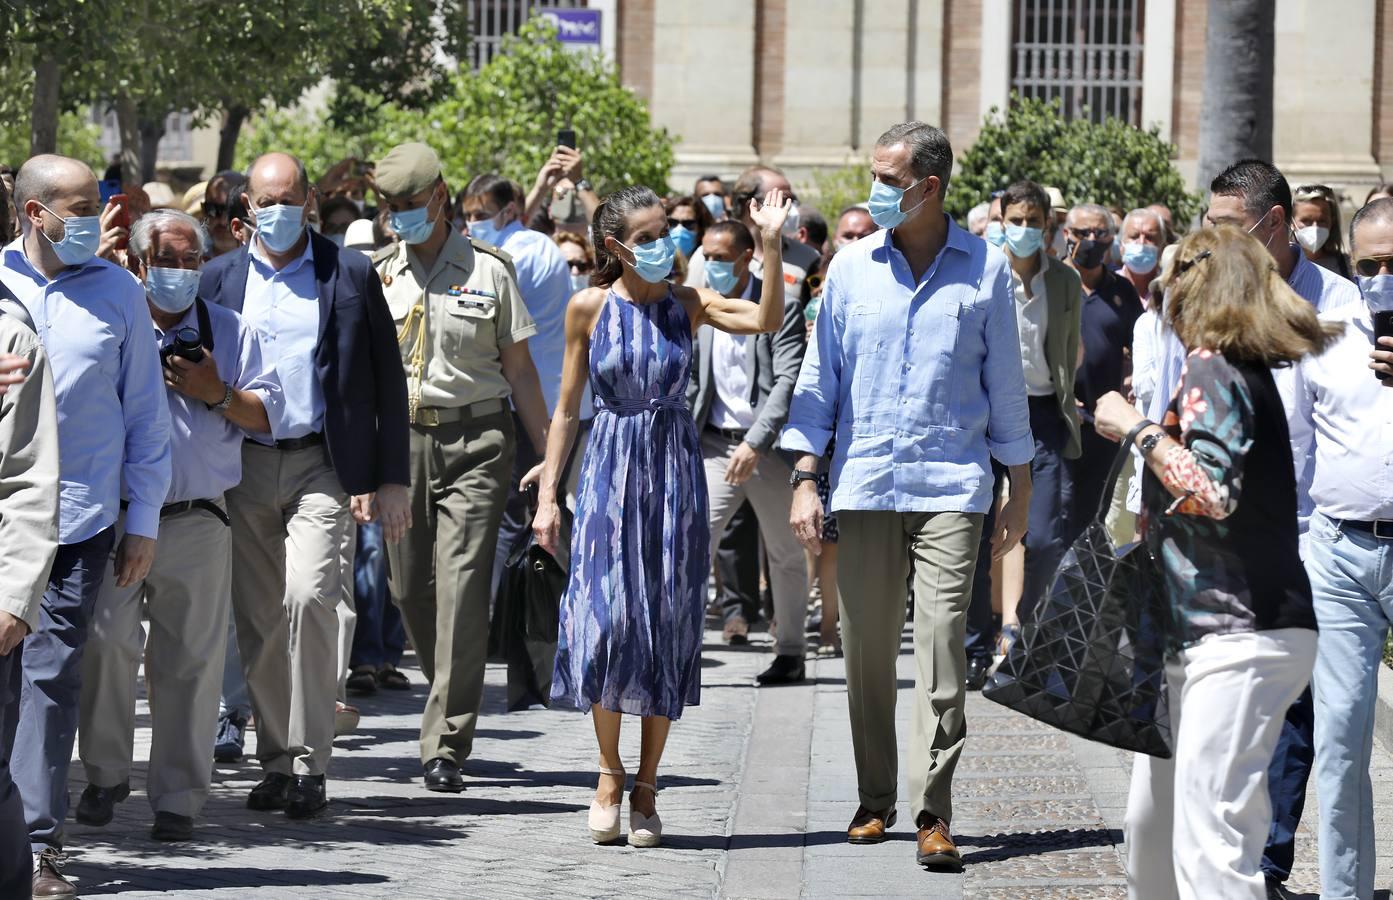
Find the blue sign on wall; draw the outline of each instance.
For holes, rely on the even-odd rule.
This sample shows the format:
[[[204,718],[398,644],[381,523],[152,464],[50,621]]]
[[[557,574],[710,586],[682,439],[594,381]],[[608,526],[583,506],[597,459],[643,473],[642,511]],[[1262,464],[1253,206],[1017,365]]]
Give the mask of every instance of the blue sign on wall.
[[[565,44],[586,45],[599,47],[601,43],[602,10],[593,9],[548,9],[539,11],[541,15],[547,17],[556,25],[560,41]]]

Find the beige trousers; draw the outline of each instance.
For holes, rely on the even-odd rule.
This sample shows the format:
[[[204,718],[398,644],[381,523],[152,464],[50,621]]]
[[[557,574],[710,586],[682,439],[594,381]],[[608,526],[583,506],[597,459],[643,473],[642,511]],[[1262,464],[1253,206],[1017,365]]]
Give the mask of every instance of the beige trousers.
[[[351,572],[344,571],[343,548],[353,525],[348,500],[321,447],[284,451],[247,442],[243,450],[243,482],[226,494],[233,535],[232,599],[239,649],[256,722],[257,756],[267,773],[325,775],[332,749],[338,660],[338,608]]]
[[[400,543],[387,545],[392,593],[402,612],[403,622],[430,686],[421,724],[420,757],[423,764],[438,757],[460,765],[470,754],[482,699],[488,646],[491,580],[499,531],[516,448],[511,412],[502,412],[430,428],[413,425],[410,436],[412,527]]]
[[[355,600],[354,559],[356,551],[357,523],[351,523],[346,533],[342,549],[342,564],[344,568],[344,586],[342,600],[336,608],[338,651],[337,663],[338,675],[336,698],[339,702],[347,703],[346,681],[350,673],[349,668],[357,618]]]
[[[776,622],[776,654],[803,658],[806,649],[807,569],[803,550],[789,525],[792,491],[789,481],[792,468],[778,452],[770,451],[762,457],[750,479],[741,485],[726,484],[725,473],[731,457],[740,443],[708,430],[702,433],[701,442],[709,499],[710,532],[713,537],[711,549],[714,558],[719,538],[737,509],[748,499],[755,513],[769,562],[769,575]]]
[[[901,513],[890,511],[840,511],[839,520],[838,586],[852,735],[861,804],[873,811],[894,806],[899,778],[895,722],[896,672],[911,579],[914,604],[913,638],[916,672],[908,763],[912,819],[924,813],[952,821],[951,781],[966,739],[965,704],[965,617],[971,593],[978,542],[984,515],[955,512]]]
[[[145,581],[126,588],[117,587],[113,570],[108,569],[94,608],[83,660],[78,751],[90,784],[110,788],[129,780],[133,754],[137,674],[143,650],[153,738],[146,787],[152,809],[190,817],[198,816],[209,794],[212,770],[210,750],[216,733],[231,586],[231,537],[229,528],[209,512],[195,510],[162,520],[153,564]],[[150,617],[148,643],[141,624],[142,610]],[[116,540],[124,536],[124,513],[117,524]]]

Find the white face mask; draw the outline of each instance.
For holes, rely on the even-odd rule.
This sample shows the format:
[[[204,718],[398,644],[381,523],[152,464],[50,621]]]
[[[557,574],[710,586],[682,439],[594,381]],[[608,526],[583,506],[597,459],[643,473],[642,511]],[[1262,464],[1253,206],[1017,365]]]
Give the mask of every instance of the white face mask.
[[[1295,230],[1295,237],[1298,244],[1308,253],[1314,253],[1323,248],[1330,235],[1330,229],[1315,225],[1311,225]]]

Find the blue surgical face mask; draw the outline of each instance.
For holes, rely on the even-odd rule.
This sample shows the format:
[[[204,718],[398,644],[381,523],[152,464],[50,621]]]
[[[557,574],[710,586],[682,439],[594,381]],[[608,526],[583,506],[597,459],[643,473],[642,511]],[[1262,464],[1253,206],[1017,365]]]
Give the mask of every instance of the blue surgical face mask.
[[[483,242],[496,246],[500,246],[501,233],[502,229],[497,226],[494,218],[468,222],[469,236]]]
[[[1149,274],[1155,270],[1159,257],[1159,249],[1154,245],[1139,241],[1122,244],[1122,260],[1126,268],[1135,273],[1141,275]]]
[[[305,229],[303,206],[283,204],[254,209],[256,232],[268,249],[275,253],[287,253],[301,237]]]
[[[984,236],[986,240],[994,246],[1001,247],[1005,242],[1005,231],[1001,222],[998,221],[988,222]]]
[[[435,228],[435,220],[429,217],[430,200],[424,206],[399,212],[390,212],[389,223],[392,230],[403,241],[408,244],[421,244],[429,238]]]
[[[574,273],[569,276],[572,294],[577,293],[585,289],[589,286],[589,276],[584,274],[578,274]]]
[[[1007,248],[1012,255],[1018,258],[1023,258],[1038,254],[1043,242],[1043,229],[1022,225],[1008,224],[1005,228],[1004,240]]]
[[[1373,312],[1393,310],[1393,275],[1380,274],[1375,276],[1359,276],[1359,282],[1360,290],[1369,309]]]
[[[201,271],[185,269],[154,266],[147,266],[145,272],[145,288],[147,297],[156,308],[166,313],[175,314],[185,312],[194,301],[200,281]]]
[[[921,179],[905,188],[896,187],[880,181],[873,181],[870,194],[866,205],[874,222],[881,228],[890,229],[898,226],[923,204],[924,200],[909,210],[901,210],[900,205],[906,192],[921,183],[925,179]]]
[[[61,217],[47,206],[39,204],[47,211],[64,222],[64,235],[58,242],[50,241],[57,256],[65,266],[75,266],[85,264],[95,256],[100,240],[100,216],[81,216]]]
[[[722,195],[713,193],[702,196],[700,200],[716,222],[722,220],[726,217],[726,211]]]
[[[737,285],[738,277],[735,271],[735,263],[711,260],[706,260],[705,265],[705,273],[708,285],[714,290],[723,295],[728,295]]]
[[[620,245],[631,251],[635,259],[631,266],[643,281],[655,284],[664,280],[671,271],[675,255],[675,246],[670,237],[664,236],[633,248],[621,243]]]
[[[677,248],[685,257],[690,257],[697,244],[697,236],[695,231],[681,225],[670,227],[669,233]]]

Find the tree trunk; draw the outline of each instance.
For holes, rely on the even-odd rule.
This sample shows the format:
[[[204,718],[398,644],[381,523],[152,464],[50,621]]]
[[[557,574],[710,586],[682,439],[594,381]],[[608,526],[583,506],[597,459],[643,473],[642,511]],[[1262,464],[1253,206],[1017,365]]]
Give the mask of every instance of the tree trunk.
[[[139,127],[139,120],[134,101],[126,95],[116,97],[114,104],[120,140],[121,179],[123,184],[138,185],[145,183],[141,176],[141,139]]]
[[[1274,16],[1272,0],[1209,0],[1205,62],[1205,79],[1201,113],[1198,170],[1200,188],[1207,188],[1213,177],[1233,163],[1248,157],[1271,161],[1273,128]]]
[[[158,145],[166,131],[167,116],[139,118],[140,154],[139,160],[142,184],[155,180],[158,157]]]
[[[38,49],[34,67],[35,80],[31,116],[31,155],[57,152],[57,137],[59,117],[59,91],[61,79],[61,64],[52,47],[43,46]]]
[[[248,116],[249,112],[245,106],[236,105],[230,107],[225,110],[220,133],[216,167],[218,172],[234,168],[236,148],[241,128]]]

